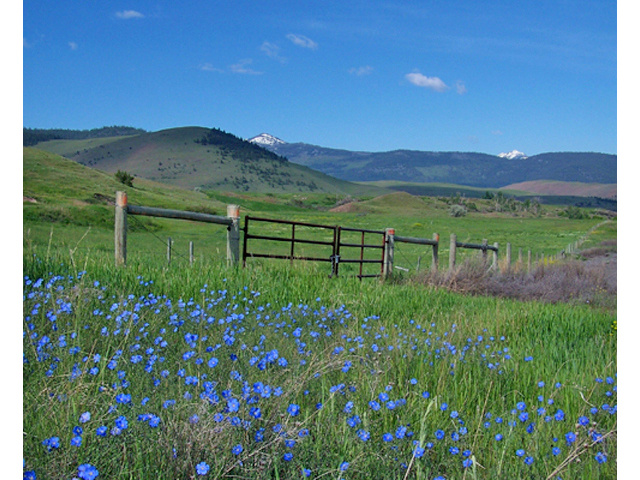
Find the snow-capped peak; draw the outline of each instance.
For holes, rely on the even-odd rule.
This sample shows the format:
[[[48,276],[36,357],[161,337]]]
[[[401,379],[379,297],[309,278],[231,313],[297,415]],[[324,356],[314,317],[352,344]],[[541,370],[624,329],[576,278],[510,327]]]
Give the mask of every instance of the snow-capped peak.
[[[502,158],[506,158],[510,160],[517,159],[524,159],[528,158],[526,154],[517,150],[512,150],[511,152],[505,153],[500,153],[498,156]]]
[[[287,143],[274,136],[267,133],[263,133],[248,140],[248,141],[252,143],[260,145],[267,146],[281,145]]]

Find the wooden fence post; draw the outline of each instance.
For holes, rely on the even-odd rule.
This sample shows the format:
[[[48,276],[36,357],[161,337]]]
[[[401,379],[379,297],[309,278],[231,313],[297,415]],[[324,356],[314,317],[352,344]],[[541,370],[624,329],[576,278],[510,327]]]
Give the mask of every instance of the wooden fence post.
[[[189,259],[190,265],[192,265],[194,261],[194,245],[193,241],[190,241],[189,244]]]
[[[229,266],[233,266],[237,265],[240,257],[240,250],[239,246],[240,236],[239,229],[240,215],[239,211],[240,209],[239,205],[227,205],[227,217],[232,220],[233,224],[228,227],[227,234],[227,263]]]
[[[437,272],[438,268],[438,252],[439,236],[438,232],[433,234],[433,239],[436,243],[432,246],[432,270]]]
[[[395,241],[394,237],[395,233],[395,229],[391,228],[385,228],[385,245],[384,249],[383,270],[383,280],[387,279],[391,277],[393,271],[394,255],[394,247]]]
[[[493,250],[492,261],[492,266],[491,268],[495,271],[497,271],[498,267],[498,250],[499,246],[498,242],[496,242],[492,245],[496,248]]]
[[[532,262],[532,254],[531,250],[528,250],[527,259],[527,273],[529,273],[531,272]]]
[[[167,240],[167,264],[170,264],[171,262],[171,257],[172,243],[172,239],[169,237]]]
[[[456,262],[456,248],[457,238],[456,234],[451,234],[450,239],[449,263],[449,270],[453,270],[455,266]]]
[[[507,242],[506,247],[506,271],[509,272],[511,267],[511,243],[509,242]]]
[[[127,247],[126,249],[127,237],[127,194],[123,191],[116,191],[115,208],[115,262],[117,266],[124,266],[126,263]]]
[[[488,246],[488,241],[487,239],[483,239],[482,241],[482,245],[483,247],[481,251],[482,255],[483,265],[487,266],[486,265],[487,263],[487,259],[488,251],[486,247]]]

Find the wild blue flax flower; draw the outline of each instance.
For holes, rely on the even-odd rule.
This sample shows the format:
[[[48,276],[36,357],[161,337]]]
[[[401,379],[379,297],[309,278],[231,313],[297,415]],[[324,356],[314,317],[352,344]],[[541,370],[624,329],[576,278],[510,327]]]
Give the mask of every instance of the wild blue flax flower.
[[[598,452],[595,456],[595,460],[599,463],[601,464],[606,462],[607,460],[607,456],[602,452]]]
[[[86,463],[78,466],[78,477],[83,480],[93,480],[98,477],[99,473],[96,467],[88,463]]]
[[[292,416],[296,416],[300,413],[300,409],[299,405],[295,404],[290,404],[288,408],[287,409],[287,413]]]
[[[203,461],[196,465],[196,473],[201,476],[202,476],[206,475],[209,471],[210,467],[207,463]]]

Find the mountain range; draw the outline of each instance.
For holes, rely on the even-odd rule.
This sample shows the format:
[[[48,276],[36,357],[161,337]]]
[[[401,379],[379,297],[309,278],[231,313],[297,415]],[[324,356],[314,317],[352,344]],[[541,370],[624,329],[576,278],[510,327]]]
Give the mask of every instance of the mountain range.
[[[617,155],[591,152],[556,152],[527,156],[517,150],[499,155],[471,152],[442,152],[407,150],[403,149],[385,152],[367,152],[336,149],[303,143],[287,143],[272,135],[263,133],[248,140],[292,161],[334,177],[349,181],[387,181],[391,180],[418,183],[447,183],[484,188],[498,188],[517,183],[541,180],[609,184],[617,184]]]
[[[182,127],[150,132],[130,127],[106,127],[85,131],[24,129],[24,144],[59,155],[86,166],[109,173],[126,172],[136,177],[194,190],[278,193],[324,193],[347,196],[375,196],[399,190],[422,196],[465,195],[469,197],[481,197],[489,190],[503,189],[504,193],[518,198],[535,197],[544,203],[567,204],[616,210],[617,156],[598,153],[549,153],[527,157],[521,152],[513,151],[501,156],[470,152],[428,152],[409,150],[397,150],[389,152],[357,152],[301,143],[287,143],[272,135],[262,134],[248,141],[216,128]]]

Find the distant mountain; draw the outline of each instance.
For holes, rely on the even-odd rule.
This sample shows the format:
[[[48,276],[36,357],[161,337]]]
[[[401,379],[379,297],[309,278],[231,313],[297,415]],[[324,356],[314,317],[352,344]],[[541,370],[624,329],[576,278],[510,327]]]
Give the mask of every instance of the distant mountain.
[[[511,160],[518,159],[526,159],[528,158],[526,154],[517,150],[512,150],[512,151],[505,153],[501,153],[497,156],[499,157],[504,158]]]
[[[248,140],[248,141],[255,144],[263,146],[275,146],[287,143],[278,138],[266,133],[263,133]]]
[[[521,152],[513,151],[501,156],[470,152],[435,152],[408,150],[397,150],[385,152],[363,152],[334,149],[302,143],[283,143],[264,144],[265,148],[294,162],[325,173],[334,177],[350,181],[376,181],[391,180],[424,183],[450,183],[485,188],[497,188],[516,183],[538,180],[611,184],[617,183],[617,155],[588,152],[568,152],[546,153],[528,157]]]

